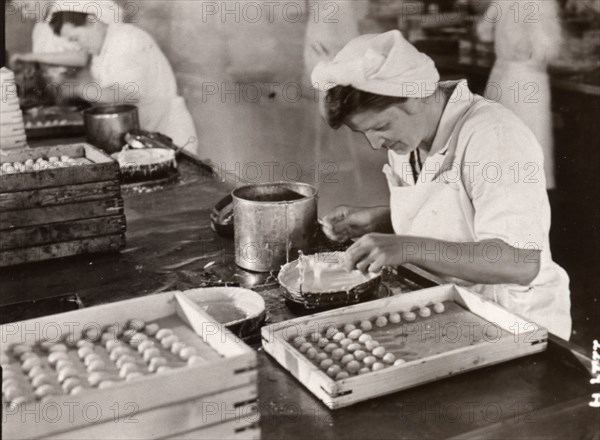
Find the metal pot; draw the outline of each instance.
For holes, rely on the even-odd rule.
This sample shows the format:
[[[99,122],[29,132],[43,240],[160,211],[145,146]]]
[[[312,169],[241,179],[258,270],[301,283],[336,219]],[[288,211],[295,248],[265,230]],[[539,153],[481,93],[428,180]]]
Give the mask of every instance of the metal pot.
[[[124,136],[128,131],[139,129],[139,119],[137,107],[132,105],[116,105],[112,106],[99,106],[84,110],[84,121],[88,142],[110,154],[120,151],[125,143]]]
[[[301,183],[279,182],[244,186],[236,189],[232,193],[234,204],[235,261],[238,266],[256,272],[278,271],[282,265],[297,258],[297,251],[301,249],[305,250],[310,247],[317,232],[317,189],[310,185]]]

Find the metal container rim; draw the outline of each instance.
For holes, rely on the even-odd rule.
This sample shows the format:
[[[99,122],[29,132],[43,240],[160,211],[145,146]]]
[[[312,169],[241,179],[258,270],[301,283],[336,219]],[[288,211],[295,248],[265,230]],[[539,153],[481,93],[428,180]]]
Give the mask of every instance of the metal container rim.
[[[313,200],[318,198],[318,189],[313,185],[301,182],[291,182],[279,181],[277,182],[273,182],[244,185],[234,189],[231,193],[233,199],[242,202],[248,202],[263,205],[276,205],[302,203]],[[261,201],[251,200],[238,195],[242,191],[251,188],[271,186],[275,186],[277,185],[283,185],[291,188],[300,186],[301,187],[308,188],[313,194],[309,196],[305,196],[300,199],[285,201]]]
[[[109,118],[115,118],[127,113],[137,113],[138,109],[136,105],[120,104],[122,105],[99,106],[90,108],[83,110],[84,117],[102,118],[100,119]]]

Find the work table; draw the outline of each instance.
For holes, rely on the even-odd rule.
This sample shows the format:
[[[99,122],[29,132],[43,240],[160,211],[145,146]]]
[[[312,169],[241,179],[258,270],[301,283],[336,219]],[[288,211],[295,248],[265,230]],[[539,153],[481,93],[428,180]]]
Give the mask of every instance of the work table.
[[[540,438],[590,438],[597,430],[597,410],[588,405],[597,389],[589,384],[589,374],[571,352],[576,346],[551,341],[546,352],[474,371],[334,411],[330,411],[261,349],[258,340],[248,341],[259,352],[259,400],[248,405],[258,405],[261,415],[260,425],[263,438],[314,438],[337,439],[362,438]],[[35,299],[42,305],[45,299],[66,295],[71,305],[87,307],[132,297],[168,291],[215,285],[234,284],[254,289],[266,299],[268,324],[298,316],[288,308],[279,293],[275,274],[252,274],[235,267],[233,239],[219,236],[211,230],[209,215],[212,208],[231,188],[189,159],[180,165],[181,181],[145,191],[127,187],[123,191],[127,221],[127,247],[120,254],[87,256],[2,269],[0,273],[2,305]],[[401,272],[404,276],[387,275],[387,284],[404,291],[430,286],[432,281],[411,272]],[[26,305],[32,314],[47,314],[49,309],[36,311],[32,305]]]

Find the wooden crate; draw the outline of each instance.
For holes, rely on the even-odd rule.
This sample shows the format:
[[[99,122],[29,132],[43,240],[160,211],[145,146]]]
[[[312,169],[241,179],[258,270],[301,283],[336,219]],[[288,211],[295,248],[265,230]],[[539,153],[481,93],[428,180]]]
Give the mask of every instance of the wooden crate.
[[[262,345],[267,352],[331,409],[343,407],[359,402],[493,364],[545,350],[547,343],[547,331],[517,316],[500,306],[465,289],[451,285],[445,285],[399,295],[270,325],[262,328]],[[370,320],[385,313],[411,310],[433,304],[444,301],[448,310],[441,314],[434,314],[428,318],[419,318],[411,323],[402,322],[374,330],[374,338],[397,357],[406,360],[404,364],[391,366],[364,374],[351,376],[345,379],[334,380],[296,348],[290,341],[297,336],[307,337],[315,332],[322,332],[329,324],[339,326],[364,320]],[[482,332],[492,330],[496,335],[475,334],[465,340],[462,332],[477,328]],[[447,332],[453,328],[462,338],[449,337]]]
[[[214,438],[215,433],[232,433],[231,438],[258,438],[257,379],[257,360],[256,353],[210,317],[199,307],[180,292],[170,292],[141,298],[0,326],[0,359],[4,363],[20,362],[10,355],[10,347],[16,343],[34,344],[46,338],[53,338],[59,332],[79,338],[85,329],[117,324],[124,325],[132,317],[167,325],[187,344],[195,347],[207,362],[193,366],[185,365],[161,374],[151,374],[133,381],[123,381],[112,387],[104,389],[90,388],[81,394],[52,396],[52,400],[31,402],[17,407],[3,403],[3,439],[58,438],[62,439],[173,438],[171,437]]]
[[[0,232],[3,238],[0,248],[0,267],[24,263],[89,253],[118,251],[124,247],[126,224],[119,180],[119,166],[112,158],[89,144],[73,144],[44,147],[1,153],[2,162],[24,162],[29,159],[69,156],[82,165],[76,166],[0,175]]]

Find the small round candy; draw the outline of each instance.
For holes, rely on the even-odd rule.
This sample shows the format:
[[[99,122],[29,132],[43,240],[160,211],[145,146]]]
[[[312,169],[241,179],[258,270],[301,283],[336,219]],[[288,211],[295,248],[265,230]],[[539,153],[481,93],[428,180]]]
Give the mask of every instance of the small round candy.
[[[440,314],[444,312],[445,311],[445,307],[443,303],[439,302],[441,303],[436,303],[433,305],[433,309],[435,313]]]
[[[326,328],[325,333],[325,337],[330,339],[337,333],[338,333],[337,327],[333,326],[330,326]]]
[[[150,372],[156,372],[158,368],[162,366],[166,366],[168,364],[167,360],[163,357],[155,357],[150,360],[150,361],[148,369]]]
[[[157,333],[160,329],[159,325],[155,323],[149,323],[151,324],[146,324],[144,328],[144,332],[149,336],[153,336],[157,334]]]
[[[393,365],[395,366],[403,364],[406,362],[404,359],[398,359],[394,361]]]
[[[42,363],[40,358],[38,357],[34,357],[36,358],[29,358],[24,361],[26,362],[23,362],[22,367],[23,371],[28,372],[34,367],[37,366],[41,366]],[[58,354],[62,354],[66,356],[66,354],[61,352],[56,353]]]
[[[70,359],[62,359],[58,361],[55,366],[56,370],[61,370],[67,367],[75,367],[75,363]]]
[[[384,347],[382,346],[381,346],[374,348],[372,351],[373,356],[377,357],[378,358],[382,358],[384,355],[386,351]]]
[[[418,311],[420,317],[425,318],[431,316],[431,311],[427,306],[423,307]]]
[[[66,393],[70,393],[74,387],[82,385],[81,384],[81,380],[78,378],[74,377],[66,379],[62,384],[62,388]]]
[[[142,333],[136,333],[130,337],[128,341],[131,346],[135,348],[136,347],[137,347],[142,343],[148,340],[148,336],[146,334]]]
[[[152,358],[160,356],[160,350],[155,347],[154,347],[146,349],[143,353],[143,358],[145,362],[149,362]]]
[[[18,396],[12,400],[11,400],[10,404],[14,406],[19,406],[30,401],[31,399],[26,395],[22,395]]]
[[[184,342],[178,341],[177,341],[171,346],[171,351],[173,354],[178,356],[182,349],[186,347],[186,345]]]
[[[114,339],[118,339],[118,337],[122,335],[123,329],[121,325],[117,324],[113,324],[105,328],[104,333],[109,333],[113,335]]]
[[[336,376],[335,379],[337,380],[341,380],[349,377],[349,376],[348,372],[344,371],[340,371]]]
[[[79,371],[73,367],[66,367],[58,372],[58,379],[60,383],[64,382],[67,378],[74,377],[78,377],[79,375]]]
[[[173,331],[172,330],[167,328],[163,328],[163,329],[158,330],[155,336],[157,339],[162,340],[162,339],[167,337],[173,335]]]
[[[168,350],[172,347],[173,344],[179,341],[179,338],[175,335],[165,336],[161,341],[161,343],[164,348]]]
[[[131,353],[131,352],[127,347],[121,346],[117,346],[119,347],[115,347],[111,352],[110,350],[110,360],[114,362],[122,356]]]
[[[382,358],[385,363],[392,364],[396,361],[396,358],[394,354],[390,353],[386,353]]]
[[[206,362],[203,358],[197,355],[193,355],[187,360],[187,364],[190,366],[205,364]]]
[[[367,320],[363,320],[360,324],[360,328],[364,331],[368,331],[372,330],[373,327],[371,322]]]
[[[87,367],[87,371],[90,372],[101,372],[107,369],[105,362],[100,359],[99,359],[92,361]]]
[[[103,372],[97,371],[99,372],[93,372],[88,375],[88,381],[90,385],[94,387],[99,385],[102,381],[107,380],[111,377],[107,372]]]
[[[325,338],[320,338],[317,344],[320,348],[323,348],[329,343],[329,339]]]
[[[338,342],[346,338],[345,334],[342,332],[337,332],[332,338],[333,341]]]
[[[376,348],[380,345],[377,341],[373,340],[369,340],[365,342],[365,348],[370,351],[371,351]]]
[[[402,319],[404,319],[406,321],[411,322],[415,321],[416,317],[416,314],[410,311],[406,312],[403,312],[402,315]]]
[[[193,347],[189,347],[189,346],[184,348],[180,351],[179,355],[183,360],[187,360],[189,359],[197,353],[195,348]]]
[[[110,352],[116,348],[124,345],[122,341],[116,339],[107,340],[105,344],[106,350]]]
[[[112,387],[118,384],[117,383],[117,382],[110,380],[104,380],[98,384],[98,389],[104,389]]]
[[[150,340],[146,340],[142,342],[137,346],[137,350],[140,354],[142,353],[148,348],[154,347],[155,345],[156,344],[152,341]]]
[[[101,340],[102,333],[99,328],[88,328],[83,332],[83,336],[85,340],[91,343]]]
[[[331,352],[331,358],[335,360],[337,360],[341,359],[344,355],[345,354],[345,350],[341,348],[337,348]]]
[[[10,386],[3,387],[2,391],[7,401],[12,401],[16,399],[16,398],[20,396],[25,395],[25,391],[22,387],[14,385],[10,385]]]
[[[312,344],[308,342],[303,342],[298,349],[301,353],[306,353],[308,349],[312,347]]]
[[[386,317],[384,316],[380,316],[376,319],[375,324],[376,326],[382,328],[380,327],[385,327],[388,323],[388,321]]]
[[[54,395],[59,393],[57,389],[53,386],[48,384],[44,384],[39,387],[35,389],[34,393],[38,398],[42,398],[50,395]]]
[[[31,383],[34,388],[37,388],[44,384],[53,384],[54,382],[49,374],[45,373],[42,373],[32,378],[32,379]]]
[[[361,361],[367,356],[367,353],[365,351],[361,350],[356,350],[353,354],[356,360]]]
[[[88,340],[82,339],[78,341],[77,340],[76,347],[79,348],[88,347],[93,349],[94,348],[94,344]]]
[[[85,390],[85,389],[82,385],[78,385],[74,387],[73,387],[70,392],[71,395],[75,395],[82,394]]]
[[[144,321],[140,319],[131,319],[127,324],[127,328],[132,329],[139,331],[143,330],[145,326],[145,321]]]
[[[340,359],[340,363],[343,365],[344,365],[348,364],[351,361],[355,359],[353,355],[351,354],[346,354]]]
[[[357,373],[360,370],[361,366],[360,362],[356,360],[352,360],[346,364],[346,367],[347,371],[353,374]]]
[[[22,363],[23,362],[30,358],[39,358],[39,357],[36,353],[30,352],[25,352],[19,357]]]
[[[38,366],[34,366],[28,373],[29,378],[32,378],[40,374],[46,373],[45,372],[44,368],[40,365]],[[4,377],[6,377],[8,372],[6,371],[4,371]],[[19,376],[21,376],[20,373]]]
[[[344,333],[348,334],[349,333],[356,329],[356,326],[352,324],[346,324],[343,328]]]
[[[337,375],[341,370],[340,366],[336,365],[331,365],[326,371],[328,376],[333,377],[337,376]]]
[[[59,351],[66,352],[68,351],[68,347],[64,344],[62,343],[58,343],[49,348],[48,352],[57,352]]]
[[[372,339],[372,336],[368,334],[362,334],[358,339],[359,342],[361,343],[365,343],[367,341]]]
[[[317,354],[317,350],[313,347],[311,347],[306,351],[306,355],[309,359],[313,359],[315,358]]]
[[[124,364],[129,363],[136,363],[137,361],[135,357],[130,354],[124,354],[117,359],[115,363],[117,367],[117,368],[121,368]]]
[[[140,372],[133,372],[128,375],[127,375],[125,379],[126,381],[130,381],[144,377],[144,374]]]
[[[128,375],[133,372],[139,371],[139,369],[137,365],[133,363],[126,363],[122,365],[120,369],[119,374],[121,378],[125,378]]]
[[[44,340],[39,343],[39,344],[41,348],[45,350],[48,350],[56,343],[48,340]]]
[[[91,353],[87,355],[84,357],[83,362],[86,367],[90,365],[93,362],[99,360],[101,361],[102,359],[100,355],[96,353]]]
[[[328,358],[328,354],[323,352],[319,352],[318,354],[317,352],[316,358],[315,360],[319,363],[323,360]]]
[[[302,336],[297,336],[293,338],[292,343],[294,346],[298,348],[307,341],[305,340],[307,339]]]
[[[321,335],[319,333],[315,332],[313,332],[310,336],[310,340],[314,343],[318,343],[319,339],[320,341]]]
[[[321,369],[326,370],[334,364],[332,363],[334,363],[332,359],[325,359],[321,361],[319,366],[320,366]]]
[[[391,313],[389,316],[389,321],[390,323],[397,324],[401,322],[401,315],[398,313]]]
[[[375,362],[372,366],[372,371],[377,371],[385,368],[385,366],[384,364],[379,362]]]
[[[363,359],[363,363],[368,366],[370,366],[376,363],[377,359],[373,356],[368,356]]]
[[[330,343],[324,347],[324,351],[327,353],[331,353],[334,350],[338,348],[337,344],[333,343]]]
[[[118,341],[114,334],[106,332],[103,332],[100,338],[101,344],[106,346],[106,344],[110,341]]]
[[[349,345],[348,344],[347,351],[352,352],[354,352],[361,349],[361,345],[357,343],[353,343]]]
[[[77,353],[80,359],[84,359],[87,356],[94,353],[94,349],[88,346],[86,346],[79,348],[77,351]]]
[[[342,348],[346,348],[351,344],[353,343],[353,340],[349,338],[345,338],[340,341],[339,344]]]
[[[171,367],[167,365],[168,366],[162,366],[158,367],[156,373],[159,374],[163,374],[168,372],[172,370],[172,368]]]
[[[364,367],[362,368],[358,371],[359,376],[360,375],[365,374],[370,372],[372,370],[368,369],[370,368]]]
[[[359,339],[363,332],[361,329],[355,329],[348,333],[348,338],[355,340]]]
[[[27,344],[17,344],[12,347],[13,354],[16,356],[20,356],[25,353],[28,352],[32,352],[33,350],[31,346]]]

